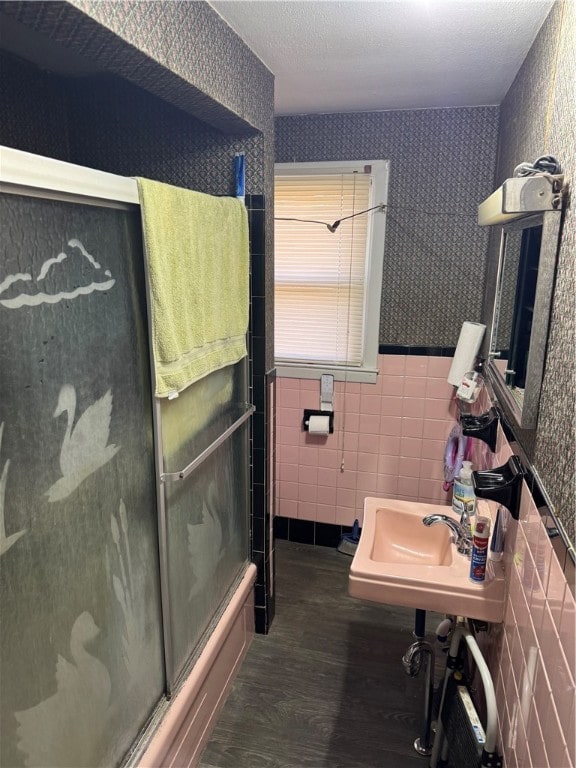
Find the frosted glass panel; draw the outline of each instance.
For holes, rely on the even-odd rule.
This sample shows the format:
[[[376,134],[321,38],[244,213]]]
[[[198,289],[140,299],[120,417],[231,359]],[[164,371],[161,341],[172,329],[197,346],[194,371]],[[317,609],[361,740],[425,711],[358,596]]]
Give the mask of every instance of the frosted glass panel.
[[[151,411],[139,217],[138,213],[4,194],[0,201],[2,260],[0,264],[0,560],[2,599],[1,644],[1,764],[8,766],[117,766],[164,692]]]
[[[164,468],[166,472],[177,472],[185,467],[213,442],[235,421],[246,412],[247,395],[245,371],[246,359],[233,366],[229,366],[214,372],[189,387],[175,400],[160,399],[161,410]],[[247,463],[243,465],[246,472]]]
[[[176,675],[180,674],[234,580],[249,557],[248,486],[248,421],[238,429],[186,479],[165,483],[169,588],[172,622],[172,648]],[[204,447],[208,435],[218,437],[247,406],[238,404],[243,394],[241,362],[236,368],[229,367],[203,380],[213,395],[203,401],[197,384],[187,390],[175,401],[165,401],[162,405],[162,426],[167,471],[183,469]],[[188,437],[182,437],[182,431],[189,433]]]

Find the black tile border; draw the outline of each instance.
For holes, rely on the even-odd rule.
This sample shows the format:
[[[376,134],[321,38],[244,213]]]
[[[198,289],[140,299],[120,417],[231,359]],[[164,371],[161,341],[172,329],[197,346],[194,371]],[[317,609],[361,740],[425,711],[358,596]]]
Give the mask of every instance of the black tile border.
[[[251,263],[251,277],[252,297],[258,297],[265,298],[265,256],[258,254],[252,254]]]
[[[421,356],[429,356],[454,357],[456,347],[422,346],[400,345],[393,345],[379,344],[379,354]]]
[[[264,553],[255,552],[253,555],[252,561],[256,566],[257,570],[256,579],[256,585],[267,586],[266,571],[265,567],[266,563]]]
[[[315,535],[314,542],[316,546],[330,547],[335,548],[338,544],[342,535],[341,526],[333,524],[319,522],[315,522]]]
[[[266,631],[268,631],[273,620],[275,615],[275,595],[267,596],[267,604],[266,623],[266,627],[267,627]]]
[[[266,541],[265,520],[253,520],[252,541],[252,547],[253,557],[256,557],[257,553],[265,555],[266,551],[265,545]]]
[[[348,526],[289,518],[277,515],[274,520],[274,534],[276,539],[318,546],[336,548],[343,534],[352,531],[352,526]]]
[[[276,516],[274,520],[274,534],[277,539],[285,540],[289,540],[289,527],[290,519],[285,517]]]
[[[257,608],[261,607],[265,607],[266,603],[266,586],[262,584],[255,584],[255,590],[254,594],[255,598],[255,607]]]
[[[266,396],[266,387],[265,376],[263,375],[254,374],[252,377],[252,402],[256,409],[256,412],[263,413],[265,412]]]
[[[251,208],[249,212],[250,230],[250,242],[252,253],[255,255],[265,255],[265,234],[264,221],[265,213],[263,209],[255,209]]]
[[[261,329],[265,328],[265,297],[253,295],[251,304],[252,318],[252,327],[255,329]]]
[[[251,481],[250,534],[251,558],[258,568],[254,591],[256,632],[266,634],[274,615],[275,603],[271,588],[271,564],[270,553],[274,545],[270,538],[270,479],[268,475],[268,453],[273,447],[269,445],[271,425],[275,416],[270,411],[268,399],[268,383],[265,368],[266,337],[269,332],[265,324],[267,299],[264,295],[265,261],[264,255],[265,233],[264,195],[246,195],[250,235],[250,329],[249,343],[250,365],[250,398],[256,409],[251,420],[250,447]]]
[[[265,210],[265,200],[264,195],[260,194],[246,194],[245,199],[246,207],[252,210]]]
[[[306,520],[292,519],[290,522],[289,530],[290,536],[290,541],[307,544],[314,544],[315,530],[315,522]]]
[[[268,620],[266,607],[258,606],[255,609],[255,629],[256,633],[261,634],[266,634],[268,627]]]
[[[263,484],[253,484],[253,514],[255,518],[262,519],[265,517],[266,507],[266,492]]]

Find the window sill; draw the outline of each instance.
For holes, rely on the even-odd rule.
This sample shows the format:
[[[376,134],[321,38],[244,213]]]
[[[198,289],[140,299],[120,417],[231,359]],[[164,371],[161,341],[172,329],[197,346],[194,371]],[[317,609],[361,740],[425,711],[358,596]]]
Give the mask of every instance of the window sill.
[[[378,373],[377,369],[365,367],[361,368],[336,368],[328,366],[324,367],[316,365],[290,364],[283,362],[278,362],[276,365],[276,373],[277,377],[308,379],[319,381],[323,374],[329,374],[334,376],[335,381],[340,381],[366,383],[376,383]]]

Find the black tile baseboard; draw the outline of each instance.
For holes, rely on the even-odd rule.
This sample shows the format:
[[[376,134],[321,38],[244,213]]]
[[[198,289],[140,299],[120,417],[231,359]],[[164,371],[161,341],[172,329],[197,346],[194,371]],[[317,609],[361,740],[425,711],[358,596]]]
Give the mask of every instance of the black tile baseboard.
[[[315,522],[315,538],[314,542],[316,546],[336,547],[340,541],[342,534],[342,526],[327,523]]]
[[[290,519],[285,517],[277,516],[274,519],[274,530],[275,538],[285,540],[289,540],[289,527]]]
[[[351,531],[353,527],[312,521],[301,520],[279,516],[276,516],[274,520],[274,532],[277,539],[287,540],[294,542],[334,548],[338,545],[343,534]]]
[[[315,522],[307,520],[292,519],[290,520],[289,529],[290,541],[298,543],[310,544],[314,544],[315,530]]]

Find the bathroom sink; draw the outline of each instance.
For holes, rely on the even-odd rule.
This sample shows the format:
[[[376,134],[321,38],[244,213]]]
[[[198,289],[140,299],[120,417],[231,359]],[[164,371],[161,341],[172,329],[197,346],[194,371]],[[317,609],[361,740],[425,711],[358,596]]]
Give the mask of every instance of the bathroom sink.
[[[439,525],[428,528],[423,525],[419,505],[412,509],[400,509],[387,506],[377,506],[375,510],[375,526],[371,557],[373,561],[384,563],[401,563],[417,565],[448,566],[452,563],[453,557],[451,542],[451,532],[448,527]],[[404,501],[399,504],[409,504]]]
[[[423,524],[423,518],[431,514],[443,514],[458,520],[448,506],[369,497],[365,499],[363,525],[359,543],[351,565],[349,579],[349,594],[355,597],[385,604],[424,609],[498,623],[503,619],[505,585],[503,564],[489,561],[485,582],[480,585],[469,580],[470,559],[458,552],[452,540],[452,533],[446,525],[438,524],[428,527]],[[486,501],[478,500],[478,513],[491,517],[490,505]]]

